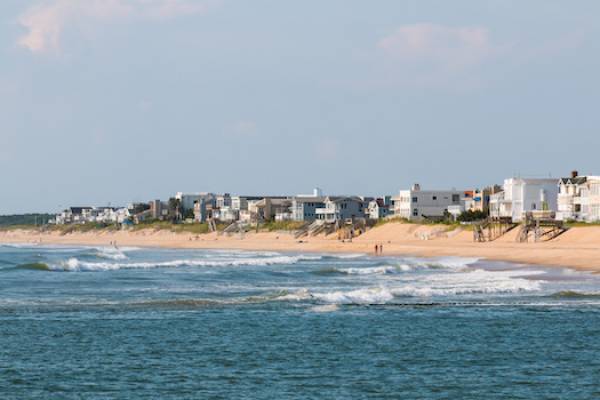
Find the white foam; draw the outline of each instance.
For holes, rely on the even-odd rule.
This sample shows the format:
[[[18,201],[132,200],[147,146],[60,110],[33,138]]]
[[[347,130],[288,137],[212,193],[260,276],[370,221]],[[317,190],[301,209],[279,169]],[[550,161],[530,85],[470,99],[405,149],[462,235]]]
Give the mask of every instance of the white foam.
[[[351,275],[363,275],[382,274],[386,274],[395,272],[398,270],[392,266],[379,266],[381,267],[376,267],[354,268],[343,268],[337,269],[337,271]]]
[[[351,253],[347,254],[339,254],[331,255],[329,256],[333,258],[344,259],[352,259],[365,257],[365,254],[355,253]]]
[[[444,258],[426,259],[406,259],[407,265],[414,269],[418,268],[427,269],[444,269],[461,270],[479,261],[480,260],[477,258],[449,257],[442,257]]]
[[[338,304],[384,304],[392,300],[395,296],[386,288],[367,288],[365,289],[360,289],[349,291],[339,291],[323,293],[314,293],[312,297],[325,303]]]
[[[439,296],[449,296],[473,294],[497,294],[541,291],[541,282],[537,280],[526,279],[523,277],[540,274],[544,271],[496,271],[474,270],[468,272],[431,275],[402,286],[392,288],[391,292],[396,296],[424,297]]]
[[[277,297],[277,300],[284,301],[300,301],[310,299],[312,296],[308,290],[308,289],[304,288],[295,292],[283,295]]]
[[[122,249],[118,249],[113,247],[99,247],[101,248],[96,248],[96,256],[102,258],[110,259],[115,260],[123,260],[128,259],[128,258]]]
[[[325,313],[334,312],[338,310],[339,306],[335,304],[328,304],[330,305],[325,305],[315,306],[311,308],[310,307],[310,311],[318,313]]]
[[[57,265],[50,265],[50,269],[57,271],[107,271],[125,269],[175,268],[184,266],[199,267],[216,267],[259,266],[264,266],[277,264],[282,265],[294,264],[306,259],[304,256],[280,256],[276,257],[269,257],[249,258],[222,260],[207,260],[185,259],[161,262],[112,263],[106,262],[88,262],[82,261],[76,258],[72,258]]]

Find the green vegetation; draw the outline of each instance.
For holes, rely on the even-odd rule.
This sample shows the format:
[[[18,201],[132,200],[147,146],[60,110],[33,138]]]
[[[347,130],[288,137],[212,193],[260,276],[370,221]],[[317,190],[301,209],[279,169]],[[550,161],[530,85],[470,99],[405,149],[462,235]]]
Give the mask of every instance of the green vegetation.
[[[385,225],[391,223],[403,223],[407,224],[412,222],[407,219],[402,217],[389,217],[391,218],[387,218],[379,219],[373,227],[377,227]]]
[[[474,210],[469,210],[462,212],[457,218],[458,223],[459,222],[471,222],[484,220],[488,218],[488,213],[484,211],[477,210],[473,211]]]
[[[265,230],[270,232],[277,231],[294,231],[299,229],[306,224],[301,221],[270,221],[259,225],[259,230]]]
[[[104,230],[115,231],[121,228],[116,224],[94,223],[86,223],[84,224],[60,225],[49,225],[44,227],[44,230],[57,231],[63,234],[76,233],[83,233],[95,231],[100,230]]]
[[[131,213],[134,214],[138,214],[142,212],[150,209],[150,205],[147,203],[135,203],[134,205],[133,203],[133,208],[131,209]]]
[[[22,226],[43,225],[47,224],[49,220],[53,218],[54,216],[50,214],[24,214],[20,215],[10,215],[0,216],[0,227],[13,226]]]
[[[600,226],[600,222],[586,222],[574,221],[570,220],[565,222],[564,226],[568,228],[575,227],[589,227]]]
[[[183,214],[183,219],[194,219],[195,215],[194,214],[194,210],[190,209],[186,210],[185,210]]]
[[[149,230],[154,230],[156,231],[165,230],[176,233],[180,233],[203,234],[211,232],[207,223],[182,223],[176,224],[169,221],[147,220],[130,228],[134,231]],[[222,231],[230,224],[219,223],[216,225],[217,231]]]

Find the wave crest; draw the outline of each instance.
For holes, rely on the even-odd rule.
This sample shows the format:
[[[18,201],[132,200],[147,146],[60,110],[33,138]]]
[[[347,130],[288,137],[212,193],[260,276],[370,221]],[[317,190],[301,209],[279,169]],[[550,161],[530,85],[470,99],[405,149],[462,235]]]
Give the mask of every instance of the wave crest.
[[[126,269],[174,268],[187,266],[190,267],[227,267],[250,266],[285,265],[295,264],[304,260],[311,260],[313,256],[279,256],[277,257],[267,257],[245,258],[226,260],[206,260],[184,259],[161,262],[138,262],[124,263],[92,262],[82,261],[74,257],[55,265],[51,265],[50,269],[55,271],[76,272],[110,271]]]

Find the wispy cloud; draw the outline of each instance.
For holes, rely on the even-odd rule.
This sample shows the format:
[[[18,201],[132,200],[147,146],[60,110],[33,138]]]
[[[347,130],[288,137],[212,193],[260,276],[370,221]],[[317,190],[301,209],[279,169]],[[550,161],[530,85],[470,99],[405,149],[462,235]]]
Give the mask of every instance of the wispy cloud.
[[[104,22],[119,19],[139,18],[144,19],[161,19],[172,18],[184,15],[204,14],[217,0],[87,0],[83,1],[73,0],[46,0],[39,2],[24,12],[19,18],[20,25],[26,29],[26,33],[18,39],[18,44],[34,53],[53,51],[59,51],[61,35],[66,26],[73,23],[84,21]]]
[[[458,68],[478,63],[491,54],[494,49],[490,41],[488,29],[481,27],[456,27],[427,23],[420,23],[402,26],[389,35],[379,40],[377,47],[390,56],[405,62],[419,62],[436,63],[443,67]]]

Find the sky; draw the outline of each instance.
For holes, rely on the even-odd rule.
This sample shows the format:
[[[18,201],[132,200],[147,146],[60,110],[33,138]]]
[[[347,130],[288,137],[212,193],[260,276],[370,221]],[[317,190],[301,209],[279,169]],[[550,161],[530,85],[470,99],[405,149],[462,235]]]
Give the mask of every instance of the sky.
[[[329,194],[392,195],[416,182],[429,189],[482,187],[512,176],[567,176],[575,168],[581,173],[600,175],[600,77],[600,3],[596,0],[560,1],[464,0],[362,0],[1,0],[0,5],[0,214],[55,211],[74,205],[119,205],[173,196],[177,192],[227,192],[241,194],[293,194],[310,192],[317,186]]]

